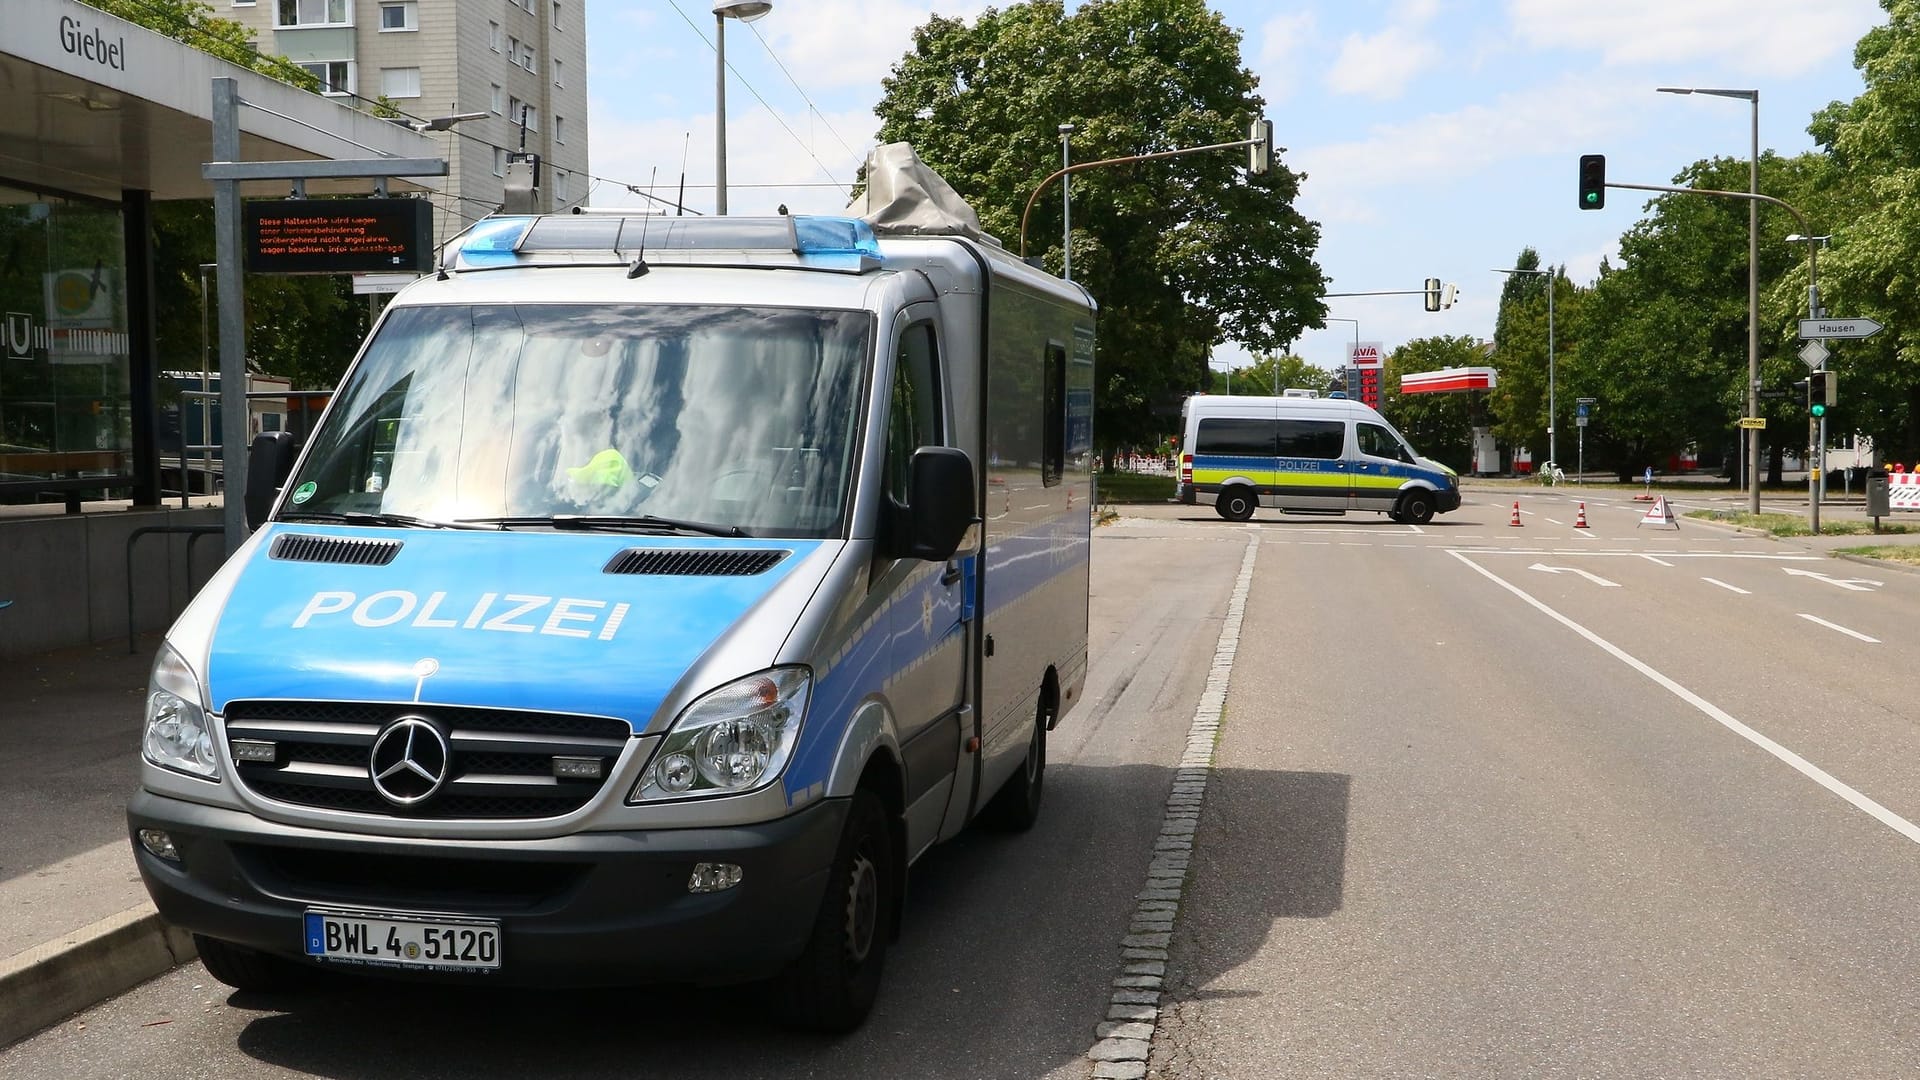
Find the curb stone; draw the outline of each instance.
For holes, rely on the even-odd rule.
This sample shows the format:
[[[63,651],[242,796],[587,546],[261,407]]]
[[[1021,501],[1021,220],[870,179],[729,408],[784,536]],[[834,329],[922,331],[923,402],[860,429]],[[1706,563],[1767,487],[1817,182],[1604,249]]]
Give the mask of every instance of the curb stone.
[[[0,1048],[11,1044],[197,957],[190,933],[165,924],[151,904],[142,904],[0,961]]]
[[[1086,1054],[1094,1080],[1141,1080],[1146,1076],[1159,1014],[1168,953],[1184,894],[1193,843],[1196,836],[1225,707],[1228,684],[1238,644],[1259,543],[1259,533],[1248,530],[1248,542],[1212,662],[1165,805],[1162,822],[1127,934],[1120,939],[1120,971],[1112,980],[1107,1017],[1094,1028],[1096,1041]]]

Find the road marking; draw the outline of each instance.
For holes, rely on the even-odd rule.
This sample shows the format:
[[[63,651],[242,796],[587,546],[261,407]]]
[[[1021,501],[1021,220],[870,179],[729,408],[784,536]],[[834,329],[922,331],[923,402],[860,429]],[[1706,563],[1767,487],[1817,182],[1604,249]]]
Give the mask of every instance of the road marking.
[[[1564,525],[1565,523],[1557,519],[1547,518],[1545,520],[1552,524],[1559,525]]]
[[[1629,666],[1701,712],[1912,842],[1920,845],[1920,828],[1768,737],[1743,723],[1713,704],[1564,615],[1456,551],[1451,551],[1454,556],[1477,572]]]
[[[1343,541],[1339,546],[1355,546],[1368,547],[1372,545],[1361,542]]]
[[[1868,586],[1876,587],[1881,586],[1884,582],[1867,579],[1840,579],[1816,572],[1789,568],[1783,568],[1789,575],[1814,578],[1851,591],[1875,591]]]
[[[1588,531],[1580,531],[1573,534],[1584,540],[1592,542],[1597,542],[1599,537]]]
[[[1535,548],[1459,547],[1444,549],[1454,553],[1533,556],[1552,555],[1631,557],[1644,557],[1644,553],[1625,549]],[[1738,560],[1809,561],[1828,562],[1825,556],[1734,552],[1686,552],[1682,553],[1668,553],[1667,557],[1692,559],[1709,558]]]
[[[1557,575],[1561,573],[1573,573],[1586,578],[1594,583],[1603,587],[1621,587],[1619,584],[1597,576],[1587,571],[1570,567],[1558,567],[1550,566],[1540,563],[1534,563],[1528,569],[1546,572]]]
[[[1029,510],[1046,509],[1052,504],[1037,504],[1023,507],[1023,510]]]
[[[1877,639],[1807,613],[1798,613],[1799,617],[1850,636],[1867,643],[1882,643]]]
[[[1702,580],[1727,590],[1743,595],[1751,595],[1750,591],[1746,590],[1711,577],[1702,577]]]
[[[1662,559],[1650,554],[1642,554],[1641,557],[1652,563],[1663,566],[1671,567],[1675,565]]]
[[[1421,535],[1425,535],[1425,530],[1419,525],[1409,523],[1408,527],[1414,534]]]

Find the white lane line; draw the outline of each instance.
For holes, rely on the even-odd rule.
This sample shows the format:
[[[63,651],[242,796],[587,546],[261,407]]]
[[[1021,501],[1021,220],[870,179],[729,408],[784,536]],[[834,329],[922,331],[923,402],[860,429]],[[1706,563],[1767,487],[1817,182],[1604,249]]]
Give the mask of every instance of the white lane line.
[[[1370,547],[1374,545],[1361,542],[1344,541],[1338,546],[1347,546]]]
[[[1578,530],[1573,534],[1584,540],[1591,541],[1598,541],[1599,538],[1591,532],[1583,530]]]
[[[1545,520],[1552,524],[1559,525],[1564,525],[1565,523],[1557,519],[1547,518]]]
[[[1675,564],[1666,561],[1653,555],[1644,554],[1640,556],[1650,562],[1663,566],[1671,567]]]
[[[1798,613],[1799,617],[1842,633],[1867,643],[1882,643],[1877,639],[1807,613]]]
[[[1701,580],[1738,594],[1745,595],[1751,595],[1750,591],[1727,583],[1711,577],[1702,577]]]
[[[1416,524],[1409,524],[1408,527],[1414,534],[1421,535],[1425,535],[1425,530],[1420,526]]]
[[[1023,510],[1029,510],[1046,509],[1052,504],[1039,504],[1023,507]]]
[[[1564,615],[1456,551],[1449,552],[1463,563],[1637,671],[1731,731],[1737,734],[1914,843],[1920,844],[1920,828],[1761,733],[1749,727],[1718,707]]]

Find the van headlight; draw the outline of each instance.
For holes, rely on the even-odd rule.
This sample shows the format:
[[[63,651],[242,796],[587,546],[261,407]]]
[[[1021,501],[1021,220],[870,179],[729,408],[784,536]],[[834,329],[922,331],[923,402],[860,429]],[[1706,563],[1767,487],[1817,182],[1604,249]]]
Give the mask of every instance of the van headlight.
[[[695,701],[678,718],[629,796],[629,802],[655,801],[752,791],[778,778],[791,757],[804,719],[811,683],[810,670],[801,666],[770,669],[726,684]]]
[[[164,643],[156,656],[146,698],[143,750],[147,761],[157,766],[218,781],[219,768],[200,682],[178,652]]]

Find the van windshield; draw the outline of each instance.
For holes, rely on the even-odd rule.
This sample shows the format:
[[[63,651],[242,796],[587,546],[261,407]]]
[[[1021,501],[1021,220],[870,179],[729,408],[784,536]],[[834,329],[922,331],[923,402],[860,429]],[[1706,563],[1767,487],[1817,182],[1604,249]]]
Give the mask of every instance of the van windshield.
[[[407,307],[391,312],[342,388],[298,475],[290,479],[283,515],[379,514],[442,520],[573,515],[668,518],[740,529],[749,535],[811,537],[841,536],[849,505],[872,319],[866,313],[717,306],[500,305]]]

